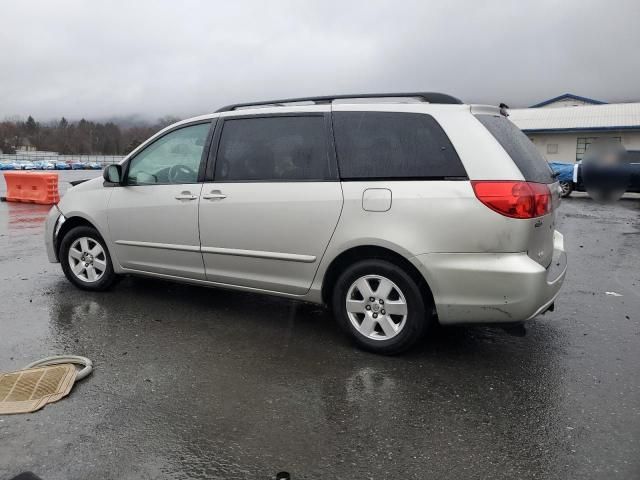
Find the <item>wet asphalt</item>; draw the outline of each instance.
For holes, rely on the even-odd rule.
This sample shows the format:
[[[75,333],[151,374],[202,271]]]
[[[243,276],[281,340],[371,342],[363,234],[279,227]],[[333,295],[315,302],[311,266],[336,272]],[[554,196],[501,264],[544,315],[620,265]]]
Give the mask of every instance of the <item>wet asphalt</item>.
[[[294,479],[432,479],[494,478],[585,479],[640,479],[640,200],[636,197],[605,207],[582,196],[565,200],[559,210],[559,228],[564,234],[569,256],[569,272],[555,310],[528,324],[525,337],[490,327],[441,328],[416,349],[400,357],[384,357],[358,351],[338,329],[329,311],[319,306],[251,294],[188,286],[146,279],[126,278],[108,293],[87,293],[71,287],[57,265],[47,263],[42,236],[46,206],[0,203],[0,371],[13,371],[36,359],[53,354],[78,354],[90,357],[96,365],[93,375],[75,385],[69,397],[29,415],[0,416],[0,480],[30,469],[46,480],[191,478],[236,479],[267,479],[283,469]],[[87,177],[86,172],[66,172],[63,179]]]

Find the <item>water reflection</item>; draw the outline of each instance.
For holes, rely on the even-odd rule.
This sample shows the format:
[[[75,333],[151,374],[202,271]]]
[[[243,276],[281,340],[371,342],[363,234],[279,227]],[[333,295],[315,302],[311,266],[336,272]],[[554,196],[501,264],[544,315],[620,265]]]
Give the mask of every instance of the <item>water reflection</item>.
[[[395,390],[396,384],[394,379],[385,373],[370,367],[364,367],[357,370],[345,380],[345,401],[352,403],[370,405],[373,401],[385,403],[390,399]]]
[[[46,217],[51,207],[50,205],[45,205],[9,202],[3,202],[2,205],[7,209],[6,226],[0,230],[14,234],[40,233],[43,229]],[[6,218],[3,214],[0,218]]]

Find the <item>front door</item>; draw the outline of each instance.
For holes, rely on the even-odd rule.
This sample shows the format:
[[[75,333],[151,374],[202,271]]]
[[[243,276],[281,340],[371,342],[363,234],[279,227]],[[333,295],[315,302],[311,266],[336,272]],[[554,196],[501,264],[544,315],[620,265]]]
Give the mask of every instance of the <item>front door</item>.
[[[213,180],[204,183],[200,208],[200,235],[207,280],[216,282],[292,294],[302,294],[308,291],[320,261],[337,224],[342,206],[342,191],[338,179],[328,133],[329,125],[328,113],[318,112],[317,114],[239,117],[226,118],[218,127],[216,136],[219,140]]]
[[[125,186],[115,187],[109,202],[108,219],[110,235],[115,245],[115,255],[122,267],[132,270],[205,280],[204,267],[200,250],[198,226],[198,206],[202,185],[200,175],[206,141],[211,123],[207,122],[185,126],[171,131],[157,139],[133,157],[125,169]]]

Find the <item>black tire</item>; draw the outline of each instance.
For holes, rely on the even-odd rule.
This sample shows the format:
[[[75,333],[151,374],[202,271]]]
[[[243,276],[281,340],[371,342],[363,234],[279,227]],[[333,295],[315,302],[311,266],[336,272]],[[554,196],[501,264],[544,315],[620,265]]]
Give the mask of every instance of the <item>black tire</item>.
[[[59,249],[59,259],[64,273],[68,280],[80,289],[91,291],[103,291],[108,289],[118,280],[119,276],[114,272],[112,261],[105,242],[96,229],[88,226],[78,226],[68,231],[62,239]],[[105,262],[106,267],[100,278],[93,282],[79,278],[72,270],[69,258],[69,251],[75,241],[83,237],[86,237],[95,243],[100,245],[104,253],[100,256],[100,260]]]
[[[357,345],[366,350],[381,354],[392,355],[404,352],[413,346],[424,337],[433,322],[432,308],[428,306],[425,296],[414,279],[403,269],[388,261],[379,259],[370,259],[355,263],[347,268],[338,278],[332,293],[331,301],[335,317],[343,329],[350,334]],[[395,284],[400,290],[406,301],[406,307],[407,313],[405,323],[396,335],[387,339],[372,339],[361,333],[353,324],[348,314],[346,304],[349,291],[354,282],[364,276],[378,276],[386,278]]]
[[[560,182],[561,194],[561,198],[566,198],[570,196],[574,189],[573,182]]]

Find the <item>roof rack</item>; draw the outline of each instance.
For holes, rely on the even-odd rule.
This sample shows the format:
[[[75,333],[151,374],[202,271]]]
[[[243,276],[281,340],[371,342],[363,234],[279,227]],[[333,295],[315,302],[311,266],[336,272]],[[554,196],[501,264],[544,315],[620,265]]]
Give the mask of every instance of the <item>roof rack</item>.
[[[216,113],[222,112],[233,111],[245,107],[274,105],[275,106],[282,106],[289,103],[310,102],[317,104],[326,104],[331,103],[335,100],[344,99],[384,98],[392,98],[417,97],[429,103],[446,104],[462,104],[462,100],[446,94],[434,92],[412,92],[408,93],[386,93],[364,94],[349,94],[325,96],[307,97],[294,98],[233,104],[217,109]]]

